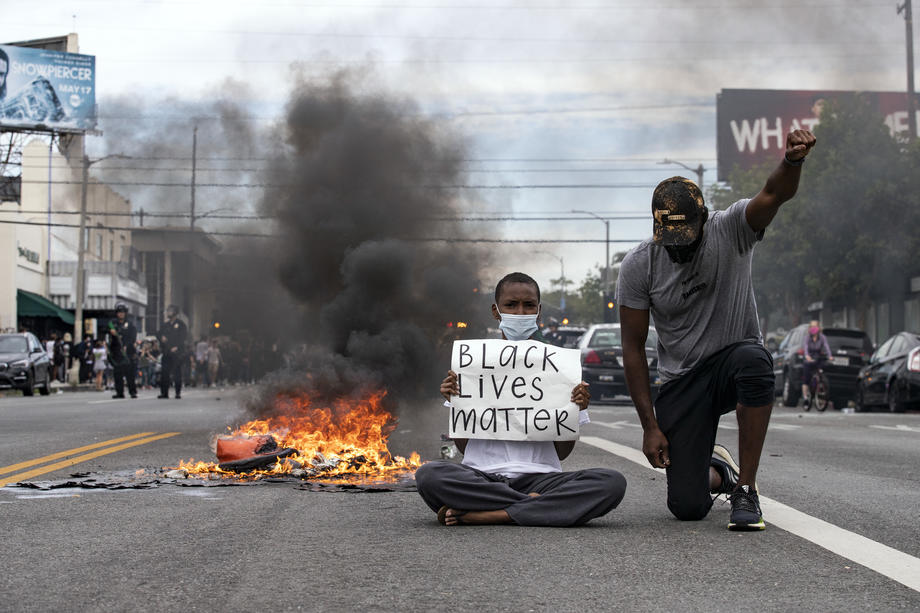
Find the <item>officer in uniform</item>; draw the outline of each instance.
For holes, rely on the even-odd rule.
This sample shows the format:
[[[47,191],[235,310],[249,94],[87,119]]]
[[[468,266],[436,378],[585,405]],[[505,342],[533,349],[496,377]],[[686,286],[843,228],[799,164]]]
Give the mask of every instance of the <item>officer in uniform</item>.
[[[108,356],[113,366],[116,392],[113,398],[125,398],[124,391],[126,381],[131,399],[137,397],[135,377],[137,371],[136,350],[137,329],[127,318],[128,307],[121,302],[115,305],[116,318],[109,321],[107,334]]]
[[[175,383],[175,399],[181,398],[182,373],[182,363],[187,335],[187,327],[178,317],[179,308],[175,305],[168,305],[166,312],[167,318],[158,334],[160,340],[162,356],[162,364],[160,382],[161,393],[158,398],[167,399],[171,378]]]

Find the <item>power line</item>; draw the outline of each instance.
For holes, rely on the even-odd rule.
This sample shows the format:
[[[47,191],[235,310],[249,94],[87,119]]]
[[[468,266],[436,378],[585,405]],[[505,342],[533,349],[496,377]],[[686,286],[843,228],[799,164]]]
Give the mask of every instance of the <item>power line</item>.
[[[590,221],[598,218],[587,216],[576,216],[564,213],[553,216],[532,217],[534,216],[523,217],[519,215],[493,215],[489,214],[460,216],[445,216],[422,218],[425,221],[468,222],[518,221]],[[187,212],[163,213],[149,213],[145,211],[119,212],[104,211],[87,213],[87,216],[108,217],[190,218],[191,214]],[[196,219],[258,220],[269,221],[278,219],[274,216],[234,214],[213,214],[209,210],[195,215]],[[601,214],[601,219],[620,220],[647,220],[653,218],[650,213],[618,213]],[[0,207],[0,216],[4,213],[14,213],[26,215],[41,215],[45,214],[62,215],[79,215],[80,211],[51,211],[38,209],[30,210],[5,211]]]
[[[475,243],[537,244],[586,244],[619,243],[640,243],[645,238],[631,239],[612,239],[608,241],[604,239],[506,239],[484,238],[442,237],[388,237],[398,240],[413,242]],[[156,228],[105,226],[95,226],[88,229],[93,230],[127,231],[148,230],[167,233],[180,233],[187,234],[191,231],[186,228]],[[275,233],[268,234],[259,233],[208,231],[206,235],[263,238],[281,238],[285,234]],[[79,228],[79,224],[70,224],[43,222],[12,221],[0,220],[0,224],[52,227]]]
[[[654,188],[657,184],[639,183],[571,183],[566,184],[458,184],[405,186],[429,189],[472,189],[489,190],[493,189],[504,190],[533,189],[643,189]],[[275,188],[290,188],[295,184],[253,183],[209,183],[195,182],[196,188],[250,188],[254,189]],[[106,181],[90,183],[96,185],[122,186],[165,187],[191,187],[191,183],[183,182],[151,182],[129,181]],[[22,180],[22,184],[29,184],[82,185],[82,181],[54,180]]]

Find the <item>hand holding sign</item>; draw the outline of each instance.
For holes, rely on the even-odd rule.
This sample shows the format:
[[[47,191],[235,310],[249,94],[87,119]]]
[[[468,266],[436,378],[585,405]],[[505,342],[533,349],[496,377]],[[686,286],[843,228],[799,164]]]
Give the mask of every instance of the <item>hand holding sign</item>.
[[[452,369],[442,383],[441,392],[451,400],[450,433],[451,438],[485,438],[503,440],[576,440],[578,435],[578,410],[586,406],[589,397],[586,386],[581,383],[580,353],[573,349],[563,349],[536,341],[510,341],[489,339],[481,340],[455,341],[452,352]]]

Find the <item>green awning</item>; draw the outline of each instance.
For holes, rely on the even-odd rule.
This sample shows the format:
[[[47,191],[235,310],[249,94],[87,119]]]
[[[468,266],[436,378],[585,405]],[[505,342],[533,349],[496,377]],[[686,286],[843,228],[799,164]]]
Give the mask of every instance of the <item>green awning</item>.
[[[20,289],[17,292],[17,315],[20,317],[55,317],[59,318],[66,324],[73,325],[75,321],[74,314],[66,310],[59,307],[51,301],[40,295]]]

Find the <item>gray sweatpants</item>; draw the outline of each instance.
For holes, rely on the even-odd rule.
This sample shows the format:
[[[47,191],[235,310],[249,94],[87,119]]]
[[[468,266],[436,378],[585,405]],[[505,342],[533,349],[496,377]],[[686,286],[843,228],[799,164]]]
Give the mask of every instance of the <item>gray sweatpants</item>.
[[[513,478],[484,472],[468,466],[445,461],[434,461],[423,465],[414,473],[418,492],[429,507],[436,512],[443,506],[464,511],[484,511],[504,509],[516,524],[530,526],[569,526],[582,525],[594,518],[604,515],[618,505],[624,496],[626,488],[626,478],[616,470],[595,468],[571,472],[532,473]],[[533,498],[527,494],[536,492],[541,495]]]

